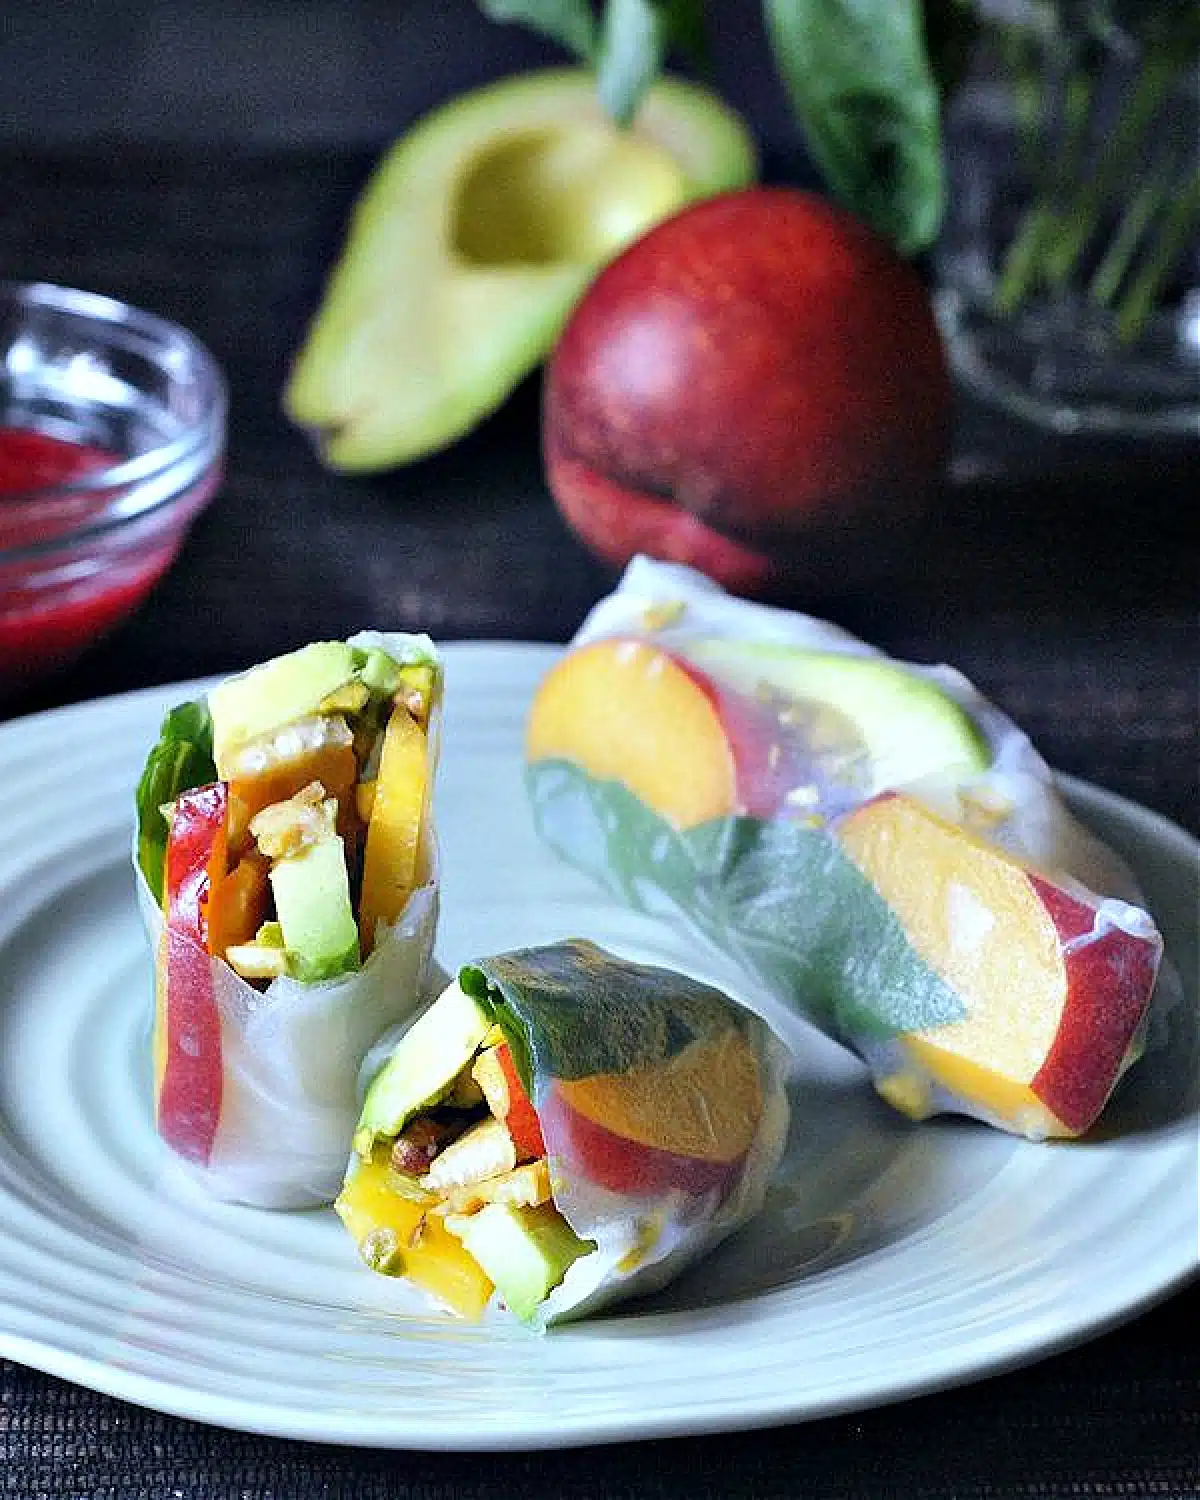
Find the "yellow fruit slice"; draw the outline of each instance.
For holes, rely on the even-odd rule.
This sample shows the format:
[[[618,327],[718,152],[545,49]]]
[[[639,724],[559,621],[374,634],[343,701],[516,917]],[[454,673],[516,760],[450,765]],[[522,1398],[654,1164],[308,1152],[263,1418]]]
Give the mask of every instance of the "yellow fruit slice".
[[[729,1030],[716,1038],[693,1042],[671,1059],[621,1074],[598,1074],[572,1080],[559,1080],[555,1086],[574,1111],[620,1136],[655,1149],[705,1161],[732,1162],[748,1149],[761,1123],[763,1108],[762,1088],[757,1056],[740,1032]]]
[[[422,831],[429,788],[427,741],[423,729],[404,706],[396,706],[386,728],[367,832],[359,919],[363,958],[373,950],[377,924],[396,920],[417,883]]]
[[[574,763],[598,781],[620,781],[644,804],[680,829],[733,813],[737,803],[736,768],[732,749],[713,696],[683,663],[654,646],[635,640],[613,639],[596,642],[564,656],[541,683],[529,714],[525,752],[529,764],[558,758]]]
[[[335,1202],[335,1209],[361,1252],[370,1235],[395,1249],[386,1265],[375,1262],[382,1271],[409,1280],[461,1317],[478,1321],[494,1290],[492,1282],[435,1213],[427,1213],[428,1204],[397,1194],[388,1184],[393,1175],[388,1164],[386,1146],[377,1150],[370,1160],[360,1163]]]

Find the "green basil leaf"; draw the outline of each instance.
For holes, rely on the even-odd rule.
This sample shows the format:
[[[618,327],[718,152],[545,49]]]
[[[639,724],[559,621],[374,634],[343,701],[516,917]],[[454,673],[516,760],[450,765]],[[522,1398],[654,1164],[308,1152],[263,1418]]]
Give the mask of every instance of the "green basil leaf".
[[[598,92],[606,111],[620,126],[628,125],[635,116],[641,100],[662,69],[668,54],[676,49],[703,70],[708,66],[709,56],[703,0],[609,0],[605,8],[597,52]]]
[[[159,898],[162,894],[168,826],[161,809],[186,790],[212,782],[216,775],[213,753],[212,721],[205,700],[197,700],[179,705],[170,710],[162,722],[159,738],[149,753],[136,790],[136,808],[138,823],[137,857],[139,865],[150,887]]]
[[[643,96],[659,73],[665,60],[668,42],[668,12],[666,6],[651,0],[610,0],[605,10],[597,57],[599,95],[606,111],[619,125],[626,126],[632,121]]]
[[[563,47],[584,62],[591,62],[595,56],[597,36],[596,23],[588,0],[478,0],[479,7],[491,20],[522,23]]]
[[[720,991],[670,969],[622,960],[587,940],[578,939],[481,958],[459,971],[459,983],[470,994],[489,1003],[510,1044],[523,1083],[529,1089],[535,1077],[574,1079],[601,1073],[625,1073],[665,1061],[699,1040],[716,1038],[735,1028],[754,1036],[761,1024]]]
[[[596,880],[625,903],[656,916],[670,916],[742,966],[784,1004],[835,1039],[853,1048],[959,1020],[965,1012],[959,996],[916,952],[897,916],[827,830],[794,822],[729,816],[680,832],[651,812],[622,783],[594,779],[569,762],[545,761],[526,768],[526,784],[537,832],[558,855]]]
[[[941,146],[940,97],[926,50],[920,0],[763,0],[768,37],[793,108],[815,161],[837,199],[888,237],[902,254],[912,255],[933,243],[941,223],[945,193]]]

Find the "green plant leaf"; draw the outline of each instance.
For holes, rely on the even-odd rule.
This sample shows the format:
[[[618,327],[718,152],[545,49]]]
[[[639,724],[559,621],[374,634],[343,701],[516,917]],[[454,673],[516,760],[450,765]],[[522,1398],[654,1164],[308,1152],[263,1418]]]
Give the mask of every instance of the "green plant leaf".
[[[665,1061],[699,1039],[714,1039],[735,1028],[753,1032],[757,1024],[721,992],[670,970],[622,961],[589,941],[579,939],[482,958],[460,970],[459,982],[472,996],[486,1000],[511,1044],[514,1034],[525,1053],[523,1082],[528,1086],[536,1078],[580,1078],[599,1073],[625,1073]]]
[[[204,699],[179,705],[169,711],[162,723],[158,740],[149,752],[135,796],[138,825],[138,863],[152,891],[161,897],[168,826],[161,809],[185,791],[212,781],[217,774],[212,755],[213,743],[211,717]]]
[[[962,1001],[917,953],[897,917],[827,829],[790,821],[735,817],[718,819],[681,832],[668,825],[619,782],[592,778],[569,762],[548,760],[526,767],[525,780],[537,832],[559,856],[591,877],[623,903],[655,916],[669,916],[743,967],[785,1005],[852,1049],[962,1019]]]
[[[618,124],[628,125],[635,115],[642,97],[660,71],[665,61],[668,42],[667,7],[652,0],[609,0],[604,13],[597,58],[599,95],[606,110]]]
[[[594,61],[597,44],[597,28],[595,18],[588,0],[478,0],[479,7],[490,19],[504,23],[517,22],[527,26],[560,45],[584,62]]]
[[[929,246],[937,236],[944,208],[945,189],[941,147],[940,96],[927,53],[921,0],[763,0],[767,34],[794,111],[815,161],[838,200],[888,237],[902,254],[911,255]]]
[[[642,98],[660,72],[670,51],[677,50],[703,69],[709,64],[703,0],[606,0],[596,58],[599,95],[606,110],[618,124],[628,125],[635,116]]]

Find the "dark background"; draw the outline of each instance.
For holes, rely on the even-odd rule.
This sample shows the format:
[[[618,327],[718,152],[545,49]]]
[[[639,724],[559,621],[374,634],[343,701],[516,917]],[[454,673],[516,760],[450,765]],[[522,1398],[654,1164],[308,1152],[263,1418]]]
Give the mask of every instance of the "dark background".
[[[233,395],[227,482],[173,571],[140,614],[70,671],[0,709],[11,714],[245,664],[307,639],[371,625],[426,629],[436,636],[565,640],[612,580],[559,521],[543,481],[537,446],[538,380],[530,380],[501,412],[449,452],[397,473],[352,481],[325,473],[279,412],[279,392],[354,198],[381,148],[420,113],[462,87],[558,56],[517,28],[488,24],[466,0],[256,0],[126,0],[104,5],[7,0],[0,14],[0,276],[47,279],[114,294],[186,323],[205,339],[228,371]],[[886,1410],[766,1433],[575,1453],[490,1458],[346,1453],[213,1431],[139,1410],[0,1361],[0,1495],[6,1499],[280,1500],[297,1495],[483,1500],[509,1495],[934,1497],[938,1500],[1200,1495],[1200,1369],[1194,1287],[1120,1330],[1021,1372]],[[926,530],[905,553],[880,536],[881,567],[869,589],[830,578],[787,602],[824,614],[904,658],[953,661],[1029,731],[1052,763],[1147,804],[1200,833],[1195,444],[1068,443],[1015,425],[962,395],[943,496]],[[754,125],[773,178],[813,183],[757,26],[757,5],[716,4],[717,85]]]

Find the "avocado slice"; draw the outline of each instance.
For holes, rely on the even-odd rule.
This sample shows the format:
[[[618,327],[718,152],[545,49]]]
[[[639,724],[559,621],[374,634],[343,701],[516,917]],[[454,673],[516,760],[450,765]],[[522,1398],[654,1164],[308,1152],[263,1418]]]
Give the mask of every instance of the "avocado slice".
[[[305,982],[317,982],[356,970],[360,965],[358,929],[351,904],[344,848],[342,838],[331,830],[330,835],[273,864],[269,873],[290,976]]]
[[[416,1114],[440,1100],[475,1055],[493,1023],[489,1009],[462,990],[456,979],[441,994],[431,1007],[406,1031],[368,1089],[354,1137],[354,1149],[360,1156],[369,1157],[377,1137],[394,1138]]]
[[[495,1202],[468,1216],[446,1217],[446,1228],[460,1239],[463,1246],[491,1280],[508,1308],[523,1322],[529,1322],[551,1291],[560,1284],[573,1262],[596,1249],[594,1242],[581,1239],[550,1202],[536,1207],[521,1207]]]
[[[710,639],[687,643],[687,653],[696,665],[744,693],[772,702],[782,699],[798,734],[812,735],[815,757],[839,762],[841,775],[862,798],[936,774],[982,772],[991,762],[987,741],[968,713],[934,682],[887,659],[811,650],[777,644]]]
[[[411,461],[450,444],[495,409],[550,350],[570,310],[601,265],[650,226],[690,201],[747,184],[757,174],[753,141],[740,119],[709,91],[678,79],[662,79],[650,90],[629,130],[616,128],[599,106],[594,75],[582,67],[537,71],[477,89],[433,112],[409,131],[384,158],[355,208],[344,248],[285,385],[284,409],[292,421],[313,431],[322,461],[332,469],[366,472]]]
[[[212,722],[213,755],[218,775],[225,776],[231,757],[242,744],[317,711],[321,704],[354,679],[358,663],[354,648],[341,641],[320,641],[275,658],[220,683],[208,693],[207,700]]]

